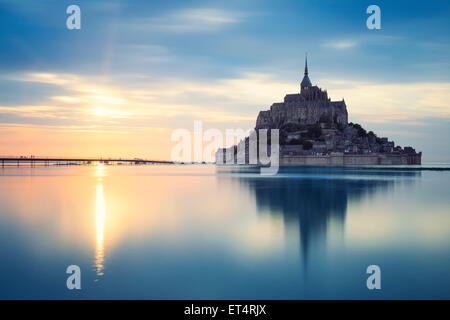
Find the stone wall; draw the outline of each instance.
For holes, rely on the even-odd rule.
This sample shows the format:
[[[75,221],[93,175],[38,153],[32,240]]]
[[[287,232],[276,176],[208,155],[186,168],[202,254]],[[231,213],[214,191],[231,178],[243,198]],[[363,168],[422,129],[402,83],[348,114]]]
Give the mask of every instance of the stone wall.
[[[290,100],[285,98],[285,102],[281,103],[275,103],[271,105],[270,110],[260,111],[256,123],[256,129],[280,128],[284,124],[288,123],[311,124],[318,123],[322,115],[328,115],[335,123],[348,124],[348,115],[346,106],[344,101],[331,101],[327,100],[305,101],[300,101]]]
[[[310,156],[280,156],[280,165],[317,165],[344,166],[367,165],[410,165],[412,164],[421,165],[421,153],[413,155],[401,154],[370,154],[366,155],[352,154],[341,154]]]

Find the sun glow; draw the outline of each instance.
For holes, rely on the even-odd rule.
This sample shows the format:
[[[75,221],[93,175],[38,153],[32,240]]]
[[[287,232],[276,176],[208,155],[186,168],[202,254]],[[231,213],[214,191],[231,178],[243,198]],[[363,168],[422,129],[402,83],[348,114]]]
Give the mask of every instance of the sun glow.
[[[93,111],[93,112],[95,115],[103,117],[108,115],[108,110],[104,107],[99,106],[99,107],[94,108]]]
[[[90,111],[90,113],[95,115],[99,117],[103,117],[120,118],[124,118],[130,115],[128,112],[112,109],[102,106],[97,106]]]

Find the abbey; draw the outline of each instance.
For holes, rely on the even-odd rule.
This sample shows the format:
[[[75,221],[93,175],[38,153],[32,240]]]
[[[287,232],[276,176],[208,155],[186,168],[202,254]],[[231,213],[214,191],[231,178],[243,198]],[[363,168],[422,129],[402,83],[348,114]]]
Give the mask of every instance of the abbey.
[[[279,128],[284,125],[290,123],[295,123],[309,125],[318,123],[322,119],[329,119],[338,124],[347,125],[348,121],[348,115],[346,105],[344,100],[340,101],[331,101],[328,97],[327,91],[324,91],[318,87],[312,85],[308,75],[307,59],[305,65],[304,77],[300,86],[300,93],[294,94],[287,94],[284,99],[284,102],[272,104],[269,111],[261,111],[258,116],[256,124],[256,129],[268,129]]]
[[[326,91],[312,84],[309,77],[307,60],[306,58],[304,75],[300,85],[300,92],[286,95],[283,102],[272,103],[269,110],[259,112],[256,122],[255,131],[258,135],[263,134],[268,130],[278,132],[279,143],[267,147],[271,152],[276,151],[280,165],[416,165],[421,164],[422,153],[409,146],[403,147],[397,145],[386,137],[379,137],[372,131],[367,132],[361,125],[348,121],[347,107],[344,99],[340,101],[331,101]],[[242,164],[237,159],[244,159],[247,164],[253,163],[249,155],[257,153],[251,147],[249,137],[239,141],[238,145],[225,149],[218,149],[216,153],[216,164],[232,162]],[[244,152],[245,156],[237,157],[238,149],[240,155]],[[260,158],[255,161],[261,164]]]

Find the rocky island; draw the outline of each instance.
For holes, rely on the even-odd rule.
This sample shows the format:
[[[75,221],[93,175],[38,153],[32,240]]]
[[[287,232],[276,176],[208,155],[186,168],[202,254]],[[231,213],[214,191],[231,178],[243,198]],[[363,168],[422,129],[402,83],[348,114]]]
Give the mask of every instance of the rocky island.
[[[326,90],[312,85],[308,73],[307,59],[303,79],[300,85],[300,93],[286,95],[283,102],[273,103],[269,110],[259,112],[255,129],[257,133],[259,129],[279,129],[279,165],[416,165],[420,165],[422,153],[409,146],[402,148],[386,137],[379,137],[372,131],[367,132],[361,125],[352,122],[348,123],[348,114],[345,101],[331,101]],[[216,161],[223,159],[226,164],[225,157],[227,151],[236,156],[238,146],[233,146],[227,149],[219,149],[216,154]],[[245,144],[246,162],[248,163],[248,151],[249,137],[239,142]]]

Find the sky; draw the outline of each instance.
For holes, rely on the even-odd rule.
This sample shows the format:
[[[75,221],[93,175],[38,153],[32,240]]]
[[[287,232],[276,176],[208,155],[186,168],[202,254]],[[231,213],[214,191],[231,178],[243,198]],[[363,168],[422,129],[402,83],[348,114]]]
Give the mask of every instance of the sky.
[[[56,0],[48,1],[0,0],[0,155],[87,156],[169,159],[175,142],[171,141],[171,134],[178,128],[193,130],[195,121],[202,121],[203,129],[216,128],[221,130],[241,128],[246,130],[253,128],[259,111],[268,109],[272,103],[283,101],[285,94],[298,92],[303,74],[305,51],[308,55],[309,76],[312,82],[327,90],[332,100],[345,99],[349,114],[349,120],[390,139],[402,146],[412,146],[423,153],[423,162],[450,162],[450,3],[446,1],[301,1],[230,0],[226,1],[188,1]],[[77,4],[81,10],[81,30],[69,30],[66,26],[67,6]],[[369,30],[366,26],[367,6],[377,4],[381,10],[381,30]]]

